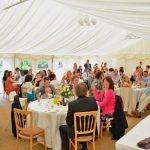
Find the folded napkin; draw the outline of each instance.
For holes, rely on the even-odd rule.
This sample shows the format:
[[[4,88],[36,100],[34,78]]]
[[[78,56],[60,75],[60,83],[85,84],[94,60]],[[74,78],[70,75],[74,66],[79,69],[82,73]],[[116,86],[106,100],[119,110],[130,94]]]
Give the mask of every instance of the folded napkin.
[[[145,149],[146,150],[150,150],[150,137],[148,138],[147,138],[137,143],[137,145],[141,148]]]

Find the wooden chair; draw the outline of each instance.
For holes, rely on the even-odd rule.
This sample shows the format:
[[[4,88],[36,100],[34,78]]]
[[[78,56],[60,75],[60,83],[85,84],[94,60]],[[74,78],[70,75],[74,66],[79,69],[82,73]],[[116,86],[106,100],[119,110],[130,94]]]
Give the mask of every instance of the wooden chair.
[[[27,109],[27,98],[19,98],[20,103],[23,109]],[[9,101],[13,103],[14,101],[15,94],[16,95],[18,94],[14,91],[12,91],[11,93],[10,91],[9,97]]]
[[[27,98],[19,98],[20,102],[21,105],[24,110],[27,110],[28,105]]]
[[[14,102],[14,98],[17,94],[16,91],[13,91],[9,93],[9,100],[10,102]]]
[[[40,137],[43,137],[44,139],[45,150],[47,149],[46,146],[45,137],[45,133],[44,129],[37,127],[33,127],[32,124],[32,112],[30,111],[15,109],[14,110],[14,114],[16,127],[17,133],[17,150],[18,150],[18,146],[20,138],[22,139],[26,139],[30,140],[30,150],[32,150],[33,146],[37,145],[40,142],[37,142],[33,144],[33,139]],[[28,127],[26,126],[27,120],[29,121],[29,125]]]
[[[95,136],[96,126],[97,116],[97,112],[93,111],[89,112],[78,112],[74,114],[74,124],[75,134],[75,138],[73,139],[69,139],[69,149],[71,150],[71,146],[73,146],[75,150],[79,149],[78,148],[78,142],[86,142],[88,147],[88,142],[93,142],[93,150],[97,150],[95,148]]]
[[[106,121],[106,125],[103,124],[105,123],[101,121],[100,126],[100,138],[102,138],[103,133],[103,129],[106,129],[108,132],[109,130],[112,126],[111,127],[111,122],[113,119],[114,118],[110,118]]]
[[[27,87],[24,85],[21,86],[22,98],[27,98]]]

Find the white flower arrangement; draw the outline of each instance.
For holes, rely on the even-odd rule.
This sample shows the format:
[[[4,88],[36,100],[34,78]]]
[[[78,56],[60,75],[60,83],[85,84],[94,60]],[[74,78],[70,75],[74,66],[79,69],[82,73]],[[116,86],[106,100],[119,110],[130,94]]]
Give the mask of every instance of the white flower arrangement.
[[[73,93],[70,87],[69,86],[65,86],[61,88],[60,93],[62,97],[67,98],[74,95],[73,94]]]

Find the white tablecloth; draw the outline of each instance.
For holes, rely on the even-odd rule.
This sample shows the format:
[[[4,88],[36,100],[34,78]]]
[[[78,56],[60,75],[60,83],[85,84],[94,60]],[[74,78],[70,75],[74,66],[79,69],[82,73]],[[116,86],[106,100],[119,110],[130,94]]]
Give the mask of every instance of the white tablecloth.
[[[33,115],[33,125],[35,125],[44,129],[45,129],[45,132],[46,144],[48,148],[52,148],[54,150],[61,150],[61,139],[59,131],[59,126],[61,125],[65,125],[66,123],[65,118],[66,120],[67,108],[68,110],[67,106],[58,106],[48,102],[50,102],[50,100],[41,100],[41,102],[35,101],[29,104],[28,109],[28,110],[32,111]],[[42,143],[43,143],[43,139],[41,138],[39,138],[38,141]],[[54,106],[53,107],[53,108],[50,107]]]
[[[120,95],[122,97],[124,104],[124,111],[125,111],[129,112],[127,113],[131,115],[132,114],[132,110],[133,112],[136,108],[137,102],[139,102],[141,95],[145,92],[147,88],[137,88],[131,87],[133,88],[128,88],[120,87],[122,88],[117,88],[116,90],[116,94]]]
[[[61,139],[59,131],[59,126],[61,125],[65,125],[66,123],[66,118],[68,107],[66,106],[58,106],[53,104],[53,100],[41,100],[40,104],[38,101],[31,102],[28,107],[28,110],[32,111],[33,115],[33,125],[43,128],[45,131],[46,144],[48,148],[52,148],[54,150],[61,150]],[[100,108],[99,106],[98,113],[99,111],[97,119],[98,132],[99,134],[100,120]],[[43,143],[43,138],[39,138],[38,141],[41,143]]]
[[[143,120],[131,130],[123,137],[118,141],[116,142],[115,147],[116,145],[116,150],[143,150],[137,146],[137,143],[142,140],[146,138],[150,137],[150,115]]]

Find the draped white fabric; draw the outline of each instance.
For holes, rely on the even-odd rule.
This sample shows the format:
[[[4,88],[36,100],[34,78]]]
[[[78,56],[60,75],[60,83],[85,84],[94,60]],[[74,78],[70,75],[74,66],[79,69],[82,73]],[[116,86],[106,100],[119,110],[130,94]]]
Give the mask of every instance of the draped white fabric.
[[[6,7],[20,0],[2,0],[0,3],[0,21],[1,19],[0,28],[0,53],[19,53],[39,55],[75,55],[79,56],[86,55],[102,55],[111,53],[115,52],[132,44],[137,42],[140,39],[133,39],[127,38],[128,33],[127,31],[103,22],[97,19],[97,24],[92,26],[80,26],[78,22],[80,18],[81,13],[79,11],[72,9],[52,0],[29,0],[19,5],[13,7],[7,10],[2,10]],[[101,5],[101,2],[92,1],[74,1],[56,0],[62,2],[63,2],[81,10],[81,9],[88,13],[95,15],[98,17],[107,16],[110,20],[112,24],[118,24],[117,19],[124,26],[127,21],[131,20],[135,16],[130,13],[125,13],[122,19],[123,14],[127,10],[127,5],[123,7],[121,3],[117,7],[112,2],[113,8],[120,9],[121,14],[117,11],[113,10],[112,15],[108,16],[104,14],[105,11],[109,14],[112,12],[108,9],[109,13],[105,10],[100,13],[99,13],[102,9],[99,8],[106,5]],[[150,10],[146,7],[147,13],[146,13],[143,5],[141,6],[138,5],[141,10],[143,14],[144,20],[140,20],[139,23],[147,23],[147,26],[145,25],[136,29],[140,32],[144,26],[145,37],[147,37],[149,33],[149,23],[150,19],[148,14]],[[125,18],[125,15],[128,19],[123,22],[123,18]],[[139,17],[138,13],[135,10],[135,14]],[[129,6],[130,10],[134,7]],[[123,11],[121,13],[121,8],[124,8]],[[135,24],[133,24],[133,28],[135,29]],[[78,2],[76,6],[74,2]],[[85,2],[87,3],[84,8]],[[142,7],[145,11],[143,12]],[[137,20],[137,25],[138,23],[138,19]],[[131,26],[131,22],[129,26]]]
[[[91,14],[97,16],[101,20],[129,31],[134,34],[145,39],[150,39],[150,0],[53,0],[59,2],[68,6],[74,8],[83,12]]]

